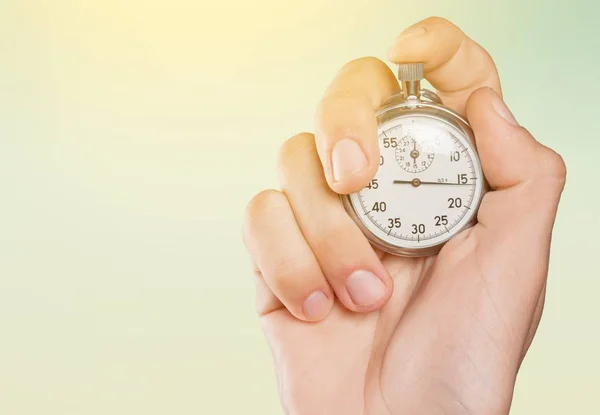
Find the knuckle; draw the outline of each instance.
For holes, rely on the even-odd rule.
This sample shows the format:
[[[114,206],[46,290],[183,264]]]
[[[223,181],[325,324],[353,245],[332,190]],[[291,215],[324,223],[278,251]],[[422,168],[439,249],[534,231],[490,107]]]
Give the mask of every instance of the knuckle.
[[[357,114],[357,108],[365,107],[368,103],[363,97],[355,95],[352,91],[346,91],[338,90],[336,91],[329,91],[318,104],[316,112],[316,117],[317,133],[330,133],[332,125],[336,127],[339,122],[332,122],[332,120],[342,120],[347,121],[349,117],[346,116],[351,113],[353,119],[356,112]]]
[[[389,70],[388,66],[380,59],[372,56],[366,56],[349,61],[342,69],[342,71],[354,71],[357,67],[361,69],[361,71],[369,71],[378,72],[382,70]]]
[[[446,26],[453,29],[458,29],[458,28],[454,23],[447,19],[439,16],[431,16],[425,19],[421,22],[425,25],[429,25],[434,26],[441,25]]]
[[[285,209],[288,204],[286,196],[281,192],[276,190],[268,189],[260,192],[251,199],[246,208],[244,224],[244,235],[246,236],[251,233],[258,218],[262,217],[265,215],[272,215],[274,210],[278,210]]]
[[[476,109],[483,102],[490,102],[496,94],[493,89],[488,86],[483,86],[474,90],[469,97],[467,107],[469,109]]]
[[[347,224],[333,218],[330,219],[323,222],[327,225],[320,228],[318,234],[314,236],[313,241],[314,251],[324,253],[334,251],[337,246],[339,246],[340,241],[346,241],[350,239],[349,230]]]
[[[303,258],[289,256],[291,257],[282,258],[276,263],[272,264],[269,270],[269,274],[270,284],[280,290],[284,290],[288,287],[293,288],[295,292],[299,288],[306,283],[308,276],[315,274],[315,265]]]
[[[312,251],[317,259],[324,267],[323,272],[327,280],[334,283],[344,279],[354,271],[370,261],[368,251],[369,245],[365,238],[359,230],[353,223],[341,220],[330,219],[329,221],[325,220],[323,225],[318,229],[317,234],[307,238],[310,243]]]
[[[353,78],[360,76],[363,77],[366,72],[379,72],[383,70],[389,71],[388,66],[381,60],[373,56],[367,56],[355,59],[354,59],[346,63],[340,68],[334,81],[330,88],[331,91],[336,91],[339,84],[339,80],[344,79],[348,77]]]
[[[247,208],[247,216],[255,216],[257,215],[273,209],[278,209],[284,207],[287,202],[285,195],[279,191],[271,189],[267,189],[260,192],[253,197],[250,201]]]
[[[565,180],[567,175],[567,169],[566,164],[562,156],[558,153],[553,150],[550,150],[549,162],[548,163],[550,168],[554,174],[558,179]]]
[[[481,109],[487,107],[493,98],[495,94],[492,88],[487,86],[483,86],[476,89],[471,93],[467,99],[466,108],[467,118],[471,117],[475,114],[479,113]]]
[[[368,97],[354,91],[339,91],[326,96],[323,99],[318,105],[315,118],[317,141],[319,145],[327,149],[331,148],[340,137],[354,137],[374,133],[377,127],[377,120]],[[377,142],[372,140],[370,142]]]
[[[285,141],[280,147],[277,157],[277,164],[279,168],[284,167],[290,163],[290,160],[297,158],[299,154],[302,154],[308,151],[312,151],[314,148],[314,136],[310,133],[300,133]]]
[[[386,84],[389,89],[391,84],[395,84],[397,89],[397,81],[395,76],[386,63],[378,58],[371,56],[367,56],[352,60],[343,65],[336,75],[334,80],[331,85],[327,88],[323,99],[319,108],[326,108],[330,105],[336,105],[339,98],[351,98],[363,105],[368,103],[369,107],[373,101],[378,101],[382,99],[377,88],[369,87],[367,80],[371,79],[378,84]],[[318,115],[322,111],[317,111]]]
[[[544,176],[548,178],[558,186],[561,190],[566,182],[567,170],[566,164],[562,156],[553,150],[547,147],[543,147],[542,152],[541,163],[544,174]]]

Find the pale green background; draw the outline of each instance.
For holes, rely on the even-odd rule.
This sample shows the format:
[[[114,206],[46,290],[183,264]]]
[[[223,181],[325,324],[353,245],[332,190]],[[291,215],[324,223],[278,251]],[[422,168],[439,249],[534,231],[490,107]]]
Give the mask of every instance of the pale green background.
[[[335,72],[345,61],[369,54],[384,58],[387,47],[403,28],[429,15],[441,15],[454,21],[491,52],[501,71],[506,99],[518,118],[538,139],[563,154],[570,172],[556,227],[546,312],[538,335],[519,377],[512,414],[600,414],[600,316],[598,259],[600,154],[599,109],[600,36],[596,1],[521,1],[447,0],[427,1],[319,0],[289,1],[100,0],[2,0],[0,9],[0,413],[4,415],[131,414],[280,414],[269,352],[254,314],[252,278],[239,233],[245,202],[261,188],[277,186],[273,166],[278,144],[296,132],[312,129],[313,108]]]

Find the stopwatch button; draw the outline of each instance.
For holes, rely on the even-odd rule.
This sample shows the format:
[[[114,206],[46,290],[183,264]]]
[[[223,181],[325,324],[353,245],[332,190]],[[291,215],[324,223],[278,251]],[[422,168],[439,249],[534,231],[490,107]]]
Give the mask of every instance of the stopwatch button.
[[[424,79],[424,63],[402,63],[398,65],[398,79],[401,81],[407,81],[405,82],[414,81],[420,81]]]

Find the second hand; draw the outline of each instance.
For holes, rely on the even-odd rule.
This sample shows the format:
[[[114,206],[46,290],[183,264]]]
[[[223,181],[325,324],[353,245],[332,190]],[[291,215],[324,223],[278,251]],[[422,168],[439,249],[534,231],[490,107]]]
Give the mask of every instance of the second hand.
[[[410,184],[414,186],[414,187],[418,187],[421,185],[442,185],[463,186],[470,186],[474,184],[470,183],[466,183],[462,184],[461,183],[439,182],[432,182],[422,181],[419,179],[414,179],[410,181],[402,180],[394,180],[393,184]]]

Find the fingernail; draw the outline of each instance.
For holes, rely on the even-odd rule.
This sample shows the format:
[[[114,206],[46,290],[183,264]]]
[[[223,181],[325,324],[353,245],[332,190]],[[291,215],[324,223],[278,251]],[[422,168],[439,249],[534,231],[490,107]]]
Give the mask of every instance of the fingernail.
[[[352,176],[354,174],[364,169],[367,165],[367,159],[360,146],[353,139],[346,138],[336,143],[332,151],[332,159],[333,179],[337,182],[345,180]]]
[[[519,126],[519,125],[511,111],[508,108],[498,94],[494,93],[494,98],[492,102],[492,105],[497,114],[499,115],[509,123],[514,126]]]
[[[422,26],[416,26],[408,28],[404,31],[398,36],[397,41],[403,40],[409,37],[415,36],[419,36],[423,35],[427,33],[427,30]]]
[[[354,303],[359,306],[368,306],[377,302],[385,295],[386,287],[380,279],[373,273],[366,271],[359,270],[352,273],[347,281],[346,287],[351,298]]]
[[[304,314],[308,320],[315,321],[319,321],[323,319],[328,315],[330,310],[330,306],[329,301],[326,295],[321,291],[316,291],[309,296],[305,301],[303,306],[303,310]]]

